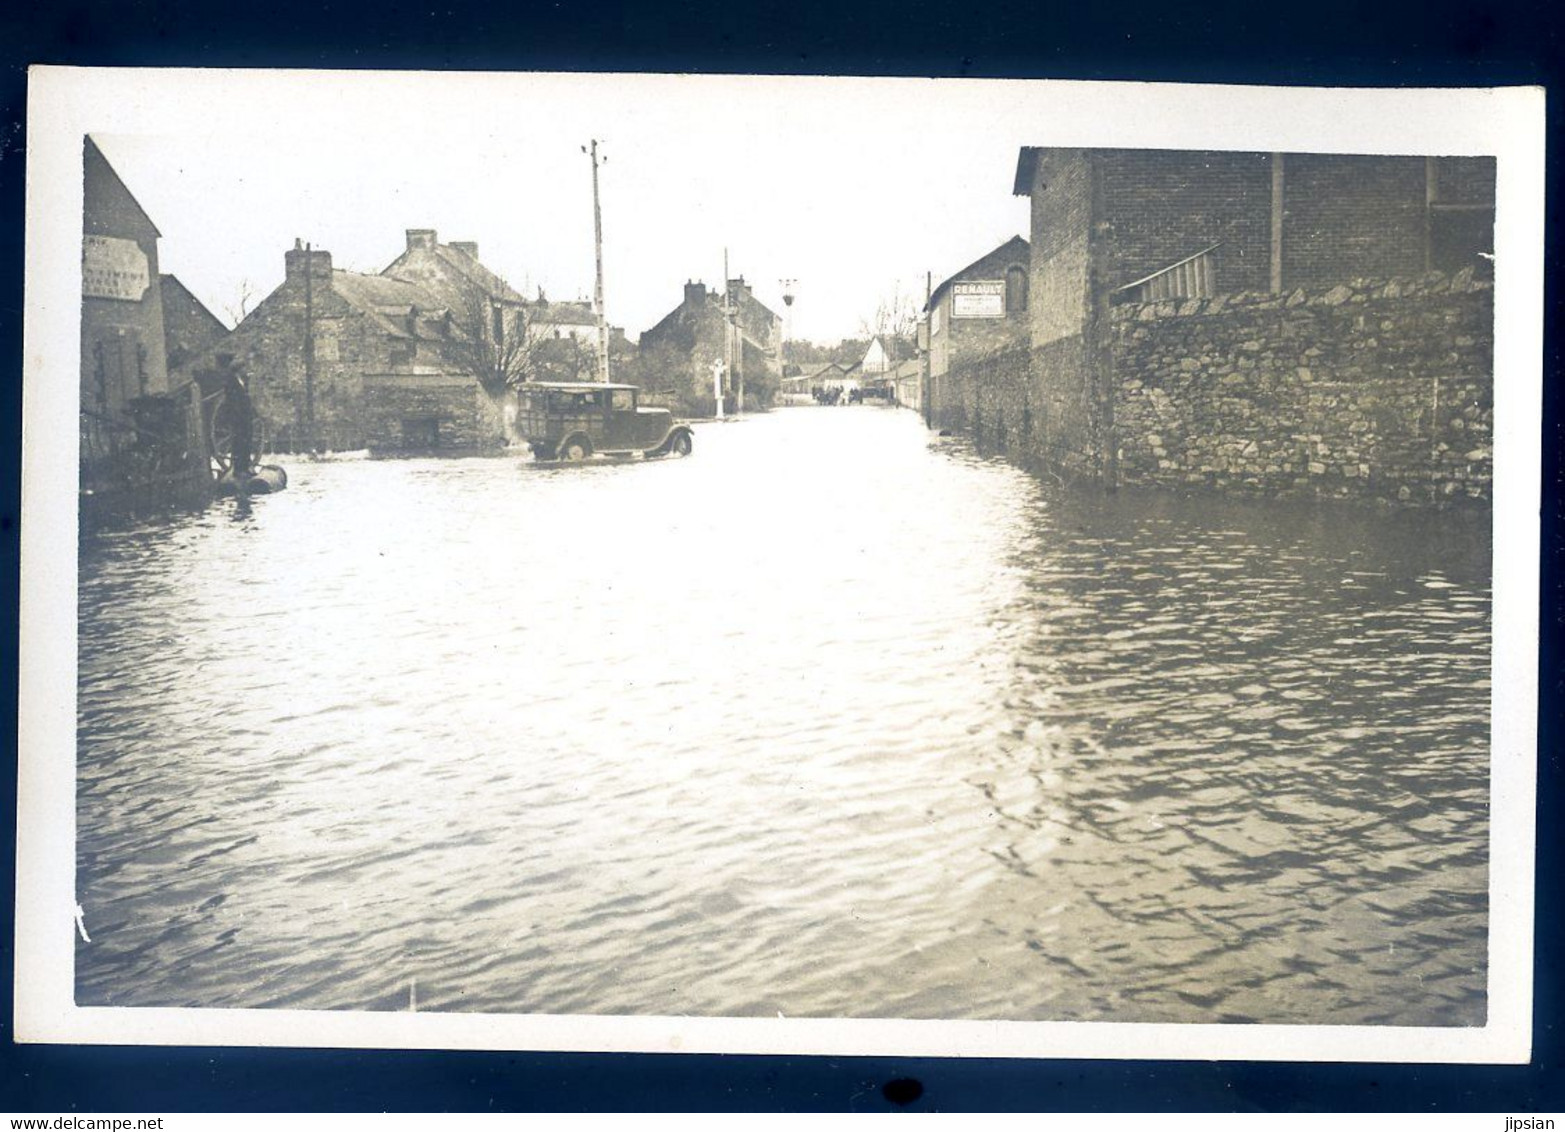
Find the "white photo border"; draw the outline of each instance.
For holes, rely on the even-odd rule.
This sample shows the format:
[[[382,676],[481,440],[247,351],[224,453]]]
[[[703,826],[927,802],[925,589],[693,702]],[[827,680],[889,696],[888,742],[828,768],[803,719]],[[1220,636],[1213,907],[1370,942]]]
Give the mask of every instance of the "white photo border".
[[[15,1040],[40,1043],[430,1049],[1354,1062],[1524,1063],[1531,1051],[1544,251],[1544,91],[1529,87],[1472,90],[1350,89],[1014,80],[73,68],[34,67],[29,77],[26,217],[15,1002]],[[564,94],[608,83],[633,102],[692,82],[709,87],[716,106],[776,97],[804,84],[831,84],[846,101],[867,89],[900,84],[899,96],[961,98],[1038,125],[1036,145],[1386,154],[1491,155],[1497,157],[1490,866],[1487,1024],[1469,1028],[505,1015],[208,1009],[85,1008],[74,1005],[77,495],[82,139],[89,132],[150,134],[224,131],[329,91],[345,107],[411,99],[422,102],[488,98],[498,90]]]

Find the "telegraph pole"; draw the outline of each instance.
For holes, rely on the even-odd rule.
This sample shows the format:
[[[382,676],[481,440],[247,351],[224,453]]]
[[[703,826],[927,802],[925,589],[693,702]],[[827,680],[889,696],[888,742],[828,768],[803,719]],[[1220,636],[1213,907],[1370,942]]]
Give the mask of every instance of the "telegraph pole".
[[[723,305],[724,321],[725,374],[729,384],[733,384],[735,378],[734,369],[734,309],[729,278],[729,265],[728,250],[725,246],[723,275],[724,279]],[[736,417],[742,414],[742,390],[741,402],[736,405]],[[723,414],[719,408],[719,418]]]
[[[926,270],[926,299],[923,316],[925,342],[921,360],[920,389],[921,411],[927,428],[933,428],[934,418],[932,366],[932,323],[933,313],[930,308],[932,293],[932,272]]]
[[[601,212],[599,193],[599,175],[598,139],[590,139],[590,149],[582,147],[584,153],[591,153],[596,272],[595,281],[594,303],[597,320],[598,342],[597,347],[599,381],[606,383],[610,380],[609,365],[608,333],[604,303],[604,291]]]
[[[313,453],[316,448],[316,428],[314,398],[315,348],[313,337],[313,243],[306,243],[305,248],[305,305],[304,328],[305,402],[306,438],[308,450]]]

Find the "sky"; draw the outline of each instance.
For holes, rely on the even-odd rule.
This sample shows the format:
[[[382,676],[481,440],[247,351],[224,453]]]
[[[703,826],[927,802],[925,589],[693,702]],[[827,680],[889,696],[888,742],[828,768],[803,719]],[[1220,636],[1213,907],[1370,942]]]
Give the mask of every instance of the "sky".
[[[591,166],[581,147],[599,138],[608,320],[636,338],[680,303],[686,279],[720,286],[724,260],[781,314],[781,280],[796,280],[788,336],[827,344],[858,335],[883,301],[898,293],[921,305],[927,273],[936,284],[1015,235],[1030,235],[1027,200],[1011,193],[1020,146],[1108,146],[1378,153],[1493,153],[1507,103],[1501,92],[1381,91],[1053,81],[584,74],[42,68],[29,75],[30,247],[46,258],[67,240],[68,217],[45,231],[37,205],[71,202],[58,194],[72,167],[79,186],[80,134],[90,133],[162,232],[159,260],[218,315],[230,321],[244,290],[264,297],[283,277],[283,253],[297,238],[331,252],[337,267],[378,273],[402,252],[407,228],[434,228],[442,241],[476,241],[482,260],[520,289],[564,300],[591,296],[593,284]]]
[[[335,267],[377,273],[402,252],[407,228],[434,228],[442,241],[475,241],[483,261],[517,287],[558,299],[591,298],[594,268],[590,161],[581,146],[599,138],[607,317],[634,337],[679,305],[687,279],[720,285],[726,247],[731,276],[744,276],[761,300],[782,314],[782,279],[795,280],[789,336],[827,343],[858,335],[881,302],[897,294],[922,306],[928,272],[937,283],[1014,235],[1027,235],[1028,205],[1011,191],[1019,144],[1043,141],[1037,120],[1014,103],[987,100],[982,85],[938,92],[934,81],[591,76],[384,76],[345,73],[287,84],[256,100],[239,91],[204,118],[173,113],[168,130],[93,133],[100,147],[161,231],[160,262],[228,323],[246,287],[259,298],[281,283],[284,252],[297,238],[332,252]]]

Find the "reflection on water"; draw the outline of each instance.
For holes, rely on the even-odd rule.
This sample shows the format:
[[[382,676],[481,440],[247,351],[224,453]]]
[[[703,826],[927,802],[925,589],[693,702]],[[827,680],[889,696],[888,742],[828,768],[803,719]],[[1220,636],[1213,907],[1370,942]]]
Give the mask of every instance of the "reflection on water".
[[[419,1009],[533,1012],[1444,1024],[1483,1022],[1487,869],[1488,541],[1486,519],[1068,492],[927,434],[911,412],[799,409],[699,431],[693,459],[551,470],[513,459],[301,464],[286,494],[97,539],[81,561],[78,887],[93,942],[77,944],[78,1002],[89,1004],[405,1009],[415,980]]]

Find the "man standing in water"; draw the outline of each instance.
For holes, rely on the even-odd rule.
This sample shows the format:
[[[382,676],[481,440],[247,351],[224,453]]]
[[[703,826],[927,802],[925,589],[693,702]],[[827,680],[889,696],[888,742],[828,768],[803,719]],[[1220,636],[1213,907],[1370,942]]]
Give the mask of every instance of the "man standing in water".
[[[237,491],[243,492],[254,469],[253,436],[253,409],[241,371],[230,355],[220,355],[217,360],[223,379],[223,398],[219,410],[230,437],[229,450],[230,459],[229,474]]]

